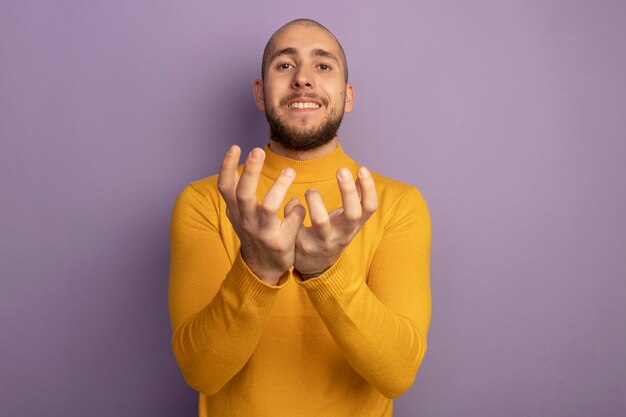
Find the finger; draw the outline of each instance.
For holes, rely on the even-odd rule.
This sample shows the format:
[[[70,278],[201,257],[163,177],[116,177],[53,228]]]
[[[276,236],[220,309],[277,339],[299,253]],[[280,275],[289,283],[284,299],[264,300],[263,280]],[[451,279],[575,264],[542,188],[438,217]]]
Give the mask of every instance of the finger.
[[[362,213],[361,201],[351,173],[347,168],[341,168],[337,173],[338,184],[340,189],[343,207],[342,219],[345,224],[346,229],[352,231],[361,219]]]
[[[284,215],[283,218],[286,218],[295,207],[299,204],[299,199],[296,197],[292,197],[285,205],[283,211]]]
[[[235,192],[237,184],[238,175],[237,170],[240,154],[240,148],[236,145],[232,145],[228,150],[222,162],[219,175],[218,176],[217,186],[220,193],[223,197],[229,207],[231,207],[231,212],[236,206]]]
[[[305,207],[300,204],[298,199],[294,197],[285,205],[284,212],[285,216],[281,225],[281,231],[290,236],[295,236],[298,232],[304,220],[306,213]]]
[[[375,184],[371,173],[365,167],[361,167],[358,171],[357,175],[358,177],[357,182],[362,191],[361,200],[361,204],[363,212],[363,223],[377,210],[378,204],[377,194]]]
[[[311,224],[317,235],[323,238],[327,237],[331,233],[331,228],[329,218],[329,214],[324,204],[320,194],[315,188],[311,188],[306,191],[305,196],[311,221]]]
[[[254,148],[250,153],[246,161],[236,189],[236,198],[239,210],[242,215],[246,217],[251,217],[255,215],[258,204],[257,193],[257,189],[260,173],[263,166],[265,155],[264,151],[260,148]]]
[[[262,201],[260,207],[261,212],[266,219],[261,219],[262,223],[274,220],[278,211],[283,203],[286,193],[293,182],[295,178],[295,171],[291,168],[284,168],[278,177],[272,185]]]
[[[239,182],[240,178],[239,170],[237,169],[235,172],[236,175],[234,176],[236,177],[235,180],[235,191],[237,187]]]
[[[329,217],[331,225],[336,223],[336,220],[342,216],[343,214],[343,207],[339,207],[329,212]]]

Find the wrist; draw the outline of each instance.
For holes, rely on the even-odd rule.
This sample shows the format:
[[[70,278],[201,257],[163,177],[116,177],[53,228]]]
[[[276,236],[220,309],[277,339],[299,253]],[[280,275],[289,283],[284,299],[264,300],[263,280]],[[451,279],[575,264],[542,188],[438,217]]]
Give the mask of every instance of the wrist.
[[[315,272],[311,273],[310,272],[306,273],[299,271],[297,272],[301,275],[302,279],[306,281],[306,280],[317,277],[321,275],[329,269],[330,268],[327,268],[319,272]]]
[[[287,271],[270,270],[260,269],[256,269],[250,268],[250,269],[256,277],[265,283],[272,286],[276,286],[280,284],[281,278],[285,275]]]
[[[279,268],[261,264],[263,263],[256,263],[247,259],[241,250],[242,259],[247,266],[250,271],[260,280],[269,285],[274,286],[278,285],[285,274],[289,269],[283,270]]]

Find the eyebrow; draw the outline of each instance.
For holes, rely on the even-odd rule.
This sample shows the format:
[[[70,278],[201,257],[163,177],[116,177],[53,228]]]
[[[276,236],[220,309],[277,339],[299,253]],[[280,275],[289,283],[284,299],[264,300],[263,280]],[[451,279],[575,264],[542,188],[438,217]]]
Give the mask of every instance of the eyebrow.
[[[317,48],[311,51],[311,56],[316,56],[328,58],[333,60],[339,64],[339,60],[331,53],[325,50]],[[286,55],[294,55],[298,52],[294,47],[289,47],[276,51],[272,56],[270,62],[279,56]]]
[[[331,53],[322,49],[315,49],[312,51],[312,55],[317,56],[319,56],[331,59],[339,63],[339,60]]]

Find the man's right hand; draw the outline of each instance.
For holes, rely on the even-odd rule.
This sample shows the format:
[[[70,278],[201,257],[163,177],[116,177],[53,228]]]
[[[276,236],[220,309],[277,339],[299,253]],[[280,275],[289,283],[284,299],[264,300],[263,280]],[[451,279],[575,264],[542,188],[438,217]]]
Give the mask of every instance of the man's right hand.
[[[257,197],[257,187],[265,156],[264,150],[255,147],[248,156],[240,178],[237,171],[241,150],[234,144],[229,149],[221,165],[217,186],[227,205],[227,214],[240,240],[243,259],[254,274],[269,285],[276,285],[282,275],[295,263],[295,238],[305,216],[305,209],[295,197],[286,204],[284,210],[285,215],[283,220],[278,219],[277,214],[295,177],[295,170],[285,167],[259,205]]]

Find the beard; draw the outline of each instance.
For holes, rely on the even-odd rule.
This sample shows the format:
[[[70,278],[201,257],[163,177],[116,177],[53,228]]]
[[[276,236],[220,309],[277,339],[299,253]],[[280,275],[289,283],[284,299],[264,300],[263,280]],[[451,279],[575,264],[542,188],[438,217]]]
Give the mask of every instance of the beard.
[[[307,151],[329,143],[332,139],[336,137],[343,117],[343,110],[332,109],[319,126],[308,125],[306,118],[299,126],[289,126],[281,119],[275,107],[268,107],[266,110],[266,117],[268,121],[270,129],[270,138],[288,149],[296,151]],[[281,106],[285,106],[290,100],[301,97],[301,95],[287,97],[281,101]],[[315,96],[304,95],[304,97],[311,98],[318,98]],[[327,102],[323,100],[323,106],[328,106]]]

